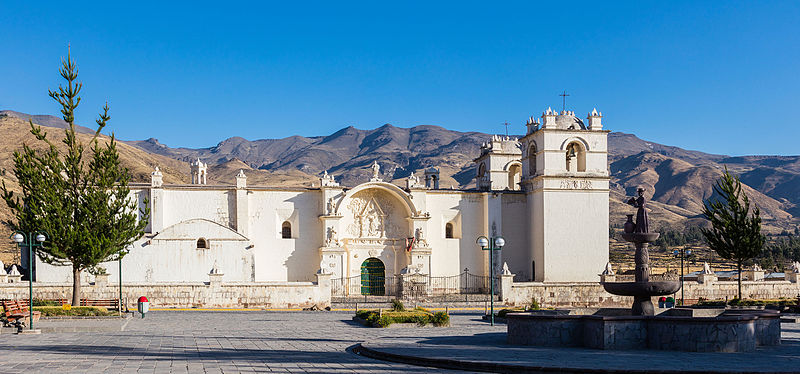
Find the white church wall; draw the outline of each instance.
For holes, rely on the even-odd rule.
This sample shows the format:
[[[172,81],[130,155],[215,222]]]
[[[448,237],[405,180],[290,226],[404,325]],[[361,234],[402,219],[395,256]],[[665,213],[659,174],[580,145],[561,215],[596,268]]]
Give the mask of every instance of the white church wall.
[[[502,229],[502,234],[506,241],[506,245],[501,251],[501,258],[500,267],[503,263],[507,263],[511,272],[518,275],[520,279],[529,279],[531,272],[531,251],[527,236],[528,219],[527,214],[527,199],[524,194],[514,193],[505,193],[501,195]]]
[[[205,218],[228,227],[235,227],[233,220],[235,207],[235,193],[233,189],[190,188],[165,187],[163,196],[164,218],[164,228],[180,222],[195,218]]]
[[[447,276],[459,274],[467,267],[473,275],[483,273],[484,261],[482,252],[475,242],[478,236],[485,235],[485,220],[483,208],[483,193],[452,191],[429,191],[426,197],[426,206],[431,215],[428,227],[429,233],[428,240],[432,248],[431,259],[432,263],[431,276]],[[459,214],[460,232],[460,238],[445,239],[444,222],[455,218]]]
[[[544,241],[545,248],[544,259],[544,281],[549,282],[582,281],[597,281],[597,276],[608,261],[608,191],[598,186],[599,190],[585,190],[578,194],[571,190],[548,190],[543,192],[545,219],[543,223],[545,232]]]
[[[256,264],[255,281],[313,281],[319,267],[320,259],[319,249],[322,245],[321,233],[322,227],[319,217],[322,211],[321,194],[320,190],[250,190],[248,194],[248,202],[250,222],[249,226],[250,238],[254,245],[253,251]],[[291,222],[292,238],[286,239],[281,238],[281,226],[284,221]]]

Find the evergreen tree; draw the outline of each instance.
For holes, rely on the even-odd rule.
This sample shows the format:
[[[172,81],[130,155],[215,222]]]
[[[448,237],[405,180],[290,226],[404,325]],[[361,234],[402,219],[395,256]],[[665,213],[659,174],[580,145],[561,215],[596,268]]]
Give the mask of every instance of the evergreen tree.
[[[730,174],[726,167],[724,175],[715,183],[713,190],[719,196],[710,198],[704,205],[703,215],[711,222],[711,227],[702,229],[702,233],[709,247],[716,252],[723,258],[737,262],[738,278],[738,298],[742,298],[741,283],[742,263],[755,257],[762,252],[766,238],[761,232],[761,221],[759,208],[754,205],[751,215],[750,203],[748,197],[742,190],[739,178]]]
[[[66,87],[62,86],[56,91],[49,91],[50,97],[60,104],[63,118],[69,126],[64,131],[63,146],[59,147],[47,137],[47,133],[30,121],[30,130],[37,141],[43,143],[45,150],[37,150],[27,144],[20,150],[14,152],[14,172],[23,191],[19,197],[2,184],[2,196],[16,218],[16,222],[8,222],[13,229],[24,231],[44,230],[47,234],[47,243],[35,254],[44,262],[56,265],[72,266],[73,286],[72,305],[80,305],[81,284],[80,279],[82,271],[94,271],[101,262],[121,259],[128,251],[128,245],[143,235],[150,209],[141,210],[143,217],[140,221],[136,202],[131,199],[128,183],[131,178],[129,171],[121,166],[114,135],[107,141],[101,141],[100,133],[110,119],[108,105],[104,105],[103,112],[96,121],[98,127],[90,143],[91,154],[84,155],[86,147],[75,132],[75,110],[80,102],[82,83],[76,82],[78,70],[68,51],[67,60],[62,60],[61,75],[66,81]]]

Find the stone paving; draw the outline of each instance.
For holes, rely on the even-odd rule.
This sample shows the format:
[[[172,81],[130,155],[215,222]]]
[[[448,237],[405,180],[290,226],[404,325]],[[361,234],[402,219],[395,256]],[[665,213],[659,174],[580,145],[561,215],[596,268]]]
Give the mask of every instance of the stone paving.
[[[441,328],[379,329],[365,328],[350,321],[353,312],[265,312],[153,311],[144,319],[137,317],[130,320],[122,332],[93,332],[48,333],[21,336],[9,334],[0,334],[0,373],[38,372],[81,373],[198,373],[285,372],[336,373],[341,372],[374,373],[421,373],[450,371],[386,362],[359,356],[347,351],[349,347],[364,341],[378,339],[390,340],[403,337],[415,339],[444,335],[453,336],[503,332],[506,326],[500,325],[493,328],[479,321],[479,314],[452,315],[453,327]]]
[[[506,326],[502,324],[492,327],[481,321],[479,313],[451,315],[452,327],[444,328],[373,329],[361,327],[350,321],[351,312],[268,312],[154,311],[143,320],[137,317],[127,321],[123,332],[69,332],[22,336],[0,333],[0,373],[38,372],[81,373],[218,373],[241,372],[300,372],[323,373],[351,372],[364,373],[423,373],[448,371],[376,360],[353,354],[348,349],[363,341],[366,347],[389,352],[429,358],[436,357],[466,361],[491,361],[538,366],[619,369],[661,370],[670,369],[695,370],[707,368],[729,372],[778,371],[800,372],[800,324],[784,324],[783,344],[777,348],[764,348],[752,353],[737,354],[652,351],[606,351],[583,349],[511,347],[504,344]]]
[[[800,323],[782,323],[782,345],[775,347],[759,347],[755,352],[737,353],[707,353],[647,350],[630,350],[616,351],[579,348],[559,348],[506,345],[506,333],[492,331],[483,333],[420,338],[401,337],[390,339],[377,339],[363,343],[363,347],[379,354],[396,355],[406,359],[421,359],[457,362],[457,366],[447,367],[476,367],[480,364],[497,367],[498,363],[509,366],[559,369],[563,372],[582,372],[589,369],[622,372],[651,371],[676,371],[734,373],[778,372],[785,373],[800,373]]]

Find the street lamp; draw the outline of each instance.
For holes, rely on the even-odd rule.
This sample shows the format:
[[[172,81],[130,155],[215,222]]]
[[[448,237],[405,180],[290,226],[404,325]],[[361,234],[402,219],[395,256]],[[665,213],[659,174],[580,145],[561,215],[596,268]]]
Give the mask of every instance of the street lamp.
[[[27,233],[20,231],[16,231],[12,234],[11,238],[19,247],[24,246],[28,246],[28,269],[29,291],[29,329],[34,330],[33,309],[33,291],[32,287],[33,277],[33,247],[37,246],[41,247],[47,238],[44,232],[33,232]]]
[[[494,302],[494,268],[493,253],[495,250],[499,250],[505,245],[505,241],[503,237],[499,236],[488,238],[485,236],[481,236],[477,238],[476,243],[480,246],[482,250],[488,250],[490,257],[490,309],[490,322],[491,326],[494,326],[494,310],[493,306]]]
[[[692,254],[692,250],[686,247],[681,247],[683,248],[673,250],[673,255],[676,257],[680,257],[681,263],[680,267],[681,267],[680,281],[681,283],[681,306],[684,306],[684,289],[683,285],[684,281],[684,258],[689,258]]]

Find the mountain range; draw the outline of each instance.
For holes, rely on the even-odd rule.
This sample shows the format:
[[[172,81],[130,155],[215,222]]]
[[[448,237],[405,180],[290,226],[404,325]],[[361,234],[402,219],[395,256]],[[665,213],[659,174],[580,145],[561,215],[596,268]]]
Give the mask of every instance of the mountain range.
[[[481,145],[491,135],[478,132],[461,132],[430,125],[401,128],[387,124],[370,131],[347,127],[327,136],[306,137],[297,135],[279,139],[248,140],[240,137],[231,137],[210,148],[173,148],[160,143],[156,138],[121,142],[120,151],[124,165],[133,171],[135,181],[148,181],[151,169],[157,165],[164,172],[166,183],[188,183],[190,162],[198,158],[209,164],[209,184],[234,184],[234,175],[241,169],[246,171],[249,185],[311,186],[318,181],[318,175],[326,170],[345,186],[353,186],[369,179],[372,171],[368,168],[375,160],[380,164],[383,179],[400,185],[414,171],[419,177],[423,169],[434,166],[441,170],[441,188],[475,188],[473,160],[479,155]],[[633,196],[637,187],[646,187],[655,224],[679,228],[684,225],[700,223],[703,202],[713,195],[712,184],[726,168],[739,176],[749,197],[761,210],[767,231],[777,231],[796,227],[800,221],[800,156],[731,156],[712,154],[645,141],[632,134],[611,131],[608,138],[609,164],[611,175],[611,212],[612,226],[619,226],[631,208],[623,203],[626,196]],[[15,187],[11,154],[24,141],[34,141],[28,130],[28,121],[50,127],[63,128],[66,124],[58,117],[43,115],[34,116],[12,111],[0,111],[0,130],[9,135],[0,140],[0,167],[5,171],[0,178]],[[84,127],[77,130],[87,139],[95,132]],[[0,208],[0,219],[9,217],[4,203]]]

